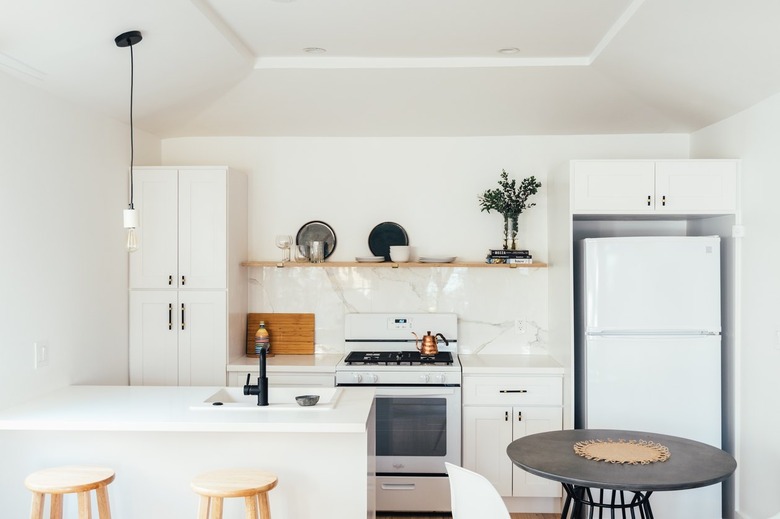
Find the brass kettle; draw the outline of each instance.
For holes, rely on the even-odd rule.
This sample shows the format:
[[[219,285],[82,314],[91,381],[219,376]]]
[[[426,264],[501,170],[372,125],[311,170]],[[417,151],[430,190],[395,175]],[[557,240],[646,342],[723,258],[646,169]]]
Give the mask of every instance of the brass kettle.
[[[424,356],[430,356],[438,354],[438,347],[436,338],[440,337],[447,346],[449,344],[446,338],[440,333],[433,335],[428,330],[427,335],[422,336],[422,341],[420,345],[420,339],[415,332],[412,332],[416,340],[415,344],[417,349]]]

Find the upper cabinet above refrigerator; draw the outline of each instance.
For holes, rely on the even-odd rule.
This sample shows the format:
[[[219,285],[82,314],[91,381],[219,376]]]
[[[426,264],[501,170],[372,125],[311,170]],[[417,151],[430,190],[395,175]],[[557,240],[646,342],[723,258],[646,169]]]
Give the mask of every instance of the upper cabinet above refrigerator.
[[[571,183],[572,187],[572,214],[730,214],[737,211],[737,182],[738,160],[582,160],[573,162]]]

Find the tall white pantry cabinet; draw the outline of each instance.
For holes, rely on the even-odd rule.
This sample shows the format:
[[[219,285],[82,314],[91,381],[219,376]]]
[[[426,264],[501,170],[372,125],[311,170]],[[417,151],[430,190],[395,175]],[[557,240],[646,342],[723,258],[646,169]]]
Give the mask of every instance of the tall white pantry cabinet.
[[[247,298],[247,273],[239,264],[247,258],[247,181],[245,175],[222,166],[206,167],[134,167],[134,204],[139,213],[139,250],[130,254],[129,297],[130,385],[225,385],[227,380],[226,368],[230,350],[244,351]]]

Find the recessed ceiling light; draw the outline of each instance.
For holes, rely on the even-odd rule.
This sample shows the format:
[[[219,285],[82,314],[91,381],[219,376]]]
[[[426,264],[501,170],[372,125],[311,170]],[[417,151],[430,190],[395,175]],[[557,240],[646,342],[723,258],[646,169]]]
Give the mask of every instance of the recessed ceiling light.
[[[515,54],[521,51],[519,50],[521,49],[514,47],[511,47],[507,48],[503,48],[498,50],[499,53],[504,54]]]
[[[312,54],[321,54],[327,52],[326,49],[318,47],[308,47],[303,49],[304,52]]]

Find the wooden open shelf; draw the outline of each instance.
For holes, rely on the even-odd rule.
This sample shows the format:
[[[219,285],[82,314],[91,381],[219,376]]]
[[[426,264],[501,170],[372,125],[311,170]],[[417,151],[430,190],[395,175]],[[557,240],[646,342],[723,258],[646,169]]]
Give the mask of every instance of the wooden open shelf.
[[[240,266],[249,267],[305,268],[349,267],[394,268],[436,267],[453,268],[497,268],[510,269],[547,268],[547,264],[540,262],[536,262],[529,264],[490,264],[482,262],[420,263],[422,262],[407,262],[403,263],[385,262],[371,263],[373,262],[358,262],[326,261],[322,263],[294,262],[296,261],[285,262],[261,261],[243,261]]]

